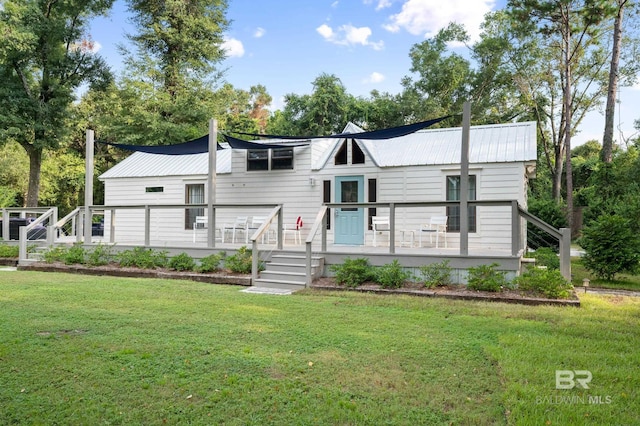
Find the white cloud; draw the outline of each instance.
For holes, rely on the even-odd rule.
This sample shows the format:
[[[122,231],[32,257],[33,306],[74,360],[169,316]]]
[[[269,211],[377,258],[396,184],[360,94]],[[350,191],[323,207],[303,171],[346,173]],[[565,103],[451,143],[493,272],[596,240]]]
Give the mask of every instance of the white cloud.
[[[266,32],[265,28],[259,27],[255,29],[254,36],[256,38],[261,38]]]
[[[355,27],[350,24],[348,24],[341,26],[335,31],[326,24],[323,24],[315,30],[325,39],[325,40],[335,44],[349,46],[360,45],[372,47],[375,50],[381,50],[384,46],[383,41],[373,42],[368,40],[372,33],[371,29],[368,27]]]
[[[241,41],[230,37],[225,37],[221,47],[225,50],[228,57],[242,57],[245,53],[243,45]]]
[[[339,3],[339,1],[334,1],[331,5],[332,8],[337,8],[337,7]]]
[[[368,84],[374,83],[379,83],[383,81],[384,81],[385,77],[384,75],[378,72],[372,72],[367,78],[363,80],[363,83]]]
[[[423,35],[427,37],[432,37],[441,29],[447,26],[451,21],[464,25],[472,41],[478,40],[480,32],[480,26],[484,18],[484,15],[494,9],[496,0],[408,0],[403,4],[401,12],[390,16],[390,22],[383,27],[389,31],[396,32],[403,29],[414,35]]]
[[[391,6],[394,0],[377,0],[377,4],[375,10],[381,10],[385,8],[387,8]],[[373,3],[373,0],[364,0],[364,4],[368,5]]]

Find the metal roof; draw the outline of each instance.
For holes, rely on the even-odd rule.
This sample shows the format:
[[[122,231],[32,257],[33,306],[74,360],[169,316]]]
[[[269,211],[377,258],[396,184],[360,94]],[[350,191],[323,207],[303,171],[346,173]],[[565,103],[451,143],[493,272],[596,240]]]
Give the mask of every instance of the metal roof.
[[[152,154],[140,152],[136,152],[131,155],[101,175],[99,179],[131,177],[149,177],[172,176],[197,175],[208,175],[208,153],[181,155],[172,155]],[[231,148],[217,151],[216,159],[217,167],[217,174],[231,173]]]
[[[461,156],[461,148],[462,128],[448,128],[445,129],[422,130],[406,136],[385,140],[358,140],[362,147],[366,149],[375,163],[380,167],[386,167],[420,165],[459,164]],[[533,161],[537,160],[536,137],[536,122],[523,122],[506,124],[475,126],[470,127],[470,146],[469,159],[470,163],[489,163],[504,162]]]
[[[395,167],[421,165],[460,164],[462,128],[447,128],[445,129],[426,129],[401,137],[384,140],[356,140],[378,167]],[[522,122],[505,124],[474,126],[470,127],[470,163],[526,162],[537,160],[536,137],[536,122]],[[136,152],[100,176],[100,179],[131,177],[148,177],[202,175],[208,175],[208,154],[172,155],[151,154]],[[315,139],[311,141],[312,170],[323,169],[328,163],[340,139]],[[232,149],[217,150],[217,174],[231,173],[231,157]],[[356,133],[363,130],[350,123],[344,129]],[[301,141],[281,141],[281,143],[298,143]],[[256,142],[272,143],[274,140]]]

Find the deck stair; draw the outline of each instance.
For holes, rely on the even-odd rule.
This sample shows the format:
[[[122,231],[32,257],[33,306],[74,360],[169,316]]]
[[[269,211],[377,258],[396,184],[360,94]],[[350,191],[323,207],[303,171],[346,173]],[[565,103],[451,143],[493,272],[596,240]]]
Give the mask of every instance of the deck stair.
[[[260,276],[253,284],[254,287],[297,290],[305,288],[306,279],[305,270],[305,255],[299,252],[273,252],[269,260],[265,262],[265,269],[260,272]],[[322,273],[324,266],[324,257],[312,256],[312,280],[319,277]]]

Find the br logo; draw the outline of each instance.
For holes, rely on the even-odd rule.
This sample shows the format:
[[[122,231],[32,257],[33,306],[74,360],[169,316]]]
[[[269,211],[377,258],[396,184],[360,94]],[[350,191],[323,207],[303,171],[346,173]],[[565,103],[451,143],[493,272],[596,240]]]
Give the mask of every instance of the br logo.
[[[592,373],[587,370],[555,370],[556,384],[556,389],[572,389],[577,386],[577,387],[585,389],[589,389],[588,383],[592,380]]]

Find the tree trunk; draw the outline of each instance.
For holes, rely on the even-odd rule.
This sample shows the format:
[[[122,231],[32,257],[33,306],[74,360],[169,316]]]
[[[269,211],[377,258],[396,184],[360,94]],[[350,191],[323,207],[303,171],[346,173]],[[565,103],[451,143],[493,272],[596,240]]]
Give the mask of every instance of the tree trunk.
[[[622,40],[622,23],[625,5],[628,0],[618,0],[618,11],[614,23],[612,55],[610,67],[607,99],[605,113],[605,127],[603,136],[601,156],[602,161],[608,163],[612,163],[613,139],[615,106],[618,82],[618,76],[620,53],[620,47]]]
[[[564,25],[564,50],[564,69],[565,77],[564,100],[565,128],[565,149],[566,167],[565,171],[566,181],[566,193],[567,215],[567,221],[569,229],[573,229],[573,190],[572,169],[571,158],[572,104],[572,90],[571,55],[570,51],[571,47],[571,29],[569,19],[569,12],[567,9],[567,19]]]
[[[25,148],[28,154],[30,167],[29,172],[29,179],[27,196],[25,202],[25,207],[37,207],[38,204],[42,158],[42,149],[34,147],[33,145],[28,145],[28,149],[25,145]]]

